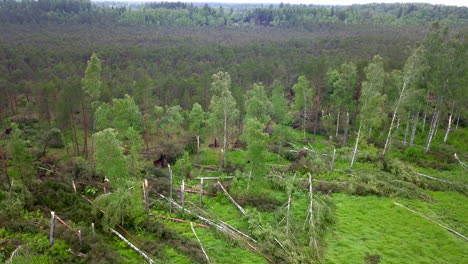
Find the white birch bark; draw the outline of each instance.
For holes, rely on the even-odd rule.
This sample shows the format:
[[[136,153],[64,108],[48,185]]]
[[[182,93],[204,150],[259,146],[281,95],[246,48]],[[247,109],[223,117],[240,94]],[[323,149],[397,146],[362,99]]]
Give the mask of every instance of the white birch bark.
[[[440,115],[440,111],[438,110],[434,113],[433,118],[431,124],[431,126],[426,144],[425,151],[427,153],[429,151],[432,140],[436,133],[436,128],[438,121],[438,116]]]
[[[210,263],[210,260],[200,240],[193,226],[193,224],[191,221],[190,223],[192,231],[196,238],[205,257],[207,261],[207,263]]]
[[[447,140],[451,129],[452,123],[452,114],[451,112],[449,118],[446,132],[444,138],[443,142],[446,143]]]
[[[334,148],[333,153],[333,154],[330,167],[330,171],[333,172],[334,170],[334,166],[336,155],[336,148]]]
[[[290,212],[292,196],[292,188],[290,191],[288,200],[287,205],[286,222],[286,234],[288,237],[290,230],[290,218],[291,214]],[[293,177],[293,183],[294,181],[296,176],[296,172]]]
[[[361,120],[360,124],[356,140],[353,152],[351,161],[350,166],[352,167],[354,163],[355,157],[357,152],[358,146],[360,135],[361,130],[362,126],[362,122]]]
[[[51,213],[50,227],[49,238],[49,246],[53,246],[54,242],[55,230],[55,213],[53,210]]]
[[[346,115],[346,120],[344,132],[344,140],[343,145],[345,146],[347,143],[348,135],[349,123],[350,119],[349,121],[350,115],[349,117],[349,113],[347,110]]]
[[[384,146],[383,155],[385,155],[386,151],[389,146],[390,139],[393,126],[398,110],[401,100],[405,91],[407,85],[407,81],[405,80],[403,84],[403,86],[402,90],[398,99],[393,113],[392,120],[390,126],[389,131],[387,135],[386,141]]]
[[[173,188],[172,183],[173,185],[172,180],[172,173],[171,166],[168,164],[170,183],[169,198],[170,202],[169,205],[170,213],[172,213],[172,199],[173,201],[172,196],[173,198],[172,194]]]
[[[423,134],[425,130],[426,121],[427,117],[427,112],[425,109],[424,113],[423,118],[422,122],[423,120],[422,129]]]
[[[412,131],[409,145],[412,146],[414,145],[414,141],[417,128],[418,120],[419,116],[419,112],[417,112],[414,117]]]
[[[404,144],[407,145],[408,141],[407,143],[407,137],[409,132],[410,120],[410,113],[408,113],[407,120],[405,128],[404,140]]]
[[[303,135],[305,140],[306,138],[306,124],[307,110],[307,106],[306,102],[307,102],[305,89],[303,95],[304,100],[304,104],[303,121]]]
[[[111,228],[110,230],[115,234],[122,240],[127,244],[133,249],[136,251],[148,261],[148,263],[153,264],[155,263],[147,254],[138,248],[134,245],[118,232],[115,230]]]
[[[339,129],[340,115],[340,111],[338,111],[336,126],[335,138],[338,138]]]

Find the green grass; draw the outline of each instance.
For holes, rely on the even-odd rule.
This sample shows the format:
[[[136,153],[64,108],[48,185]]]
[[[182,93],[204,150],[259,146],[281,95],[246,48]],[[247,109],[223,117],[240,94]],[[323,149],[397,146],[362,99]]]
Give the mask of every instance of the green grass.
[[[452,264],[459,263],[466,263],[466,252],[468,252],[468,244],[448,231],[404,209],[393,204],[391,199],[373,196],[361,197],[342,194],[335,194],[333,198],[337,207],[337,223],[335,231],[330,234],[328,238],[329,245],[325,263],[364,263],[365,255],[379,255],[382,263],[448,263]],[[466,209],[460,216],[466,215]]]

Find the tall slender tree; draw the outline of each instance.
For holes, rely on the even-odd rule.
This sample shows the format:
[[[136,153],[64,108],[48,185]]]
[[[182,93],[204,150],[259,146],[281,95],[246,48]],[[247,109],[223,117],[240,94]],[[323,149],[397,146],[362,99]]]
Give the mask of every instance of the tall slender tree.
[[[294,103],[294,109],[301,111],[302,121],[302,127],[304,140],[306,137],[306,129],[307,123],[306,121],[308,117],[308,113],[307,109],[311,107],[312,99],[314,95],[314,91],[310,88],[310,83],[304,75],[300,75],[296,83],[292,88],[295,94]]]
[[[231,76],[226,72],[218,72],[212,76],[212,80],[211,89],[213,93],[209,108],[210,112],[210,122],[211,126],[218,131],[222,130],[223,142],[222,155],[221,160],[220,171],[223,172],[229,141],[229,133],[239,116],[239,112],[236,105],[236,102],[231,92]]]
[[[102,81],[101,80],[101,63],[99,59],[94,52],[91,57],[88,61],[84,76],[81,81],[82,85],[82,96],[81,107],[83,120],[84,136],[84,143],[83,150],[86,158],[88,156],[88,136],[89,122],[87,114],[88,109],[91,103],[96,102],[100,97]]]

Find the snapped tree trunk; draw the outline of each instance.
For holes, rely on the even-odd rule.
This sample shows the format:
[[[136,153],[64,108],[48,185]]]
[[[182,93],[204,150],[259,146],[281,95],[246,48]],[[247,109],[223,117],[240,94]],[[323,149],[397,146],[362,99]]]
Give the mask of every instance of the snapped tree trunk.
[[[438,109],[434,114],[431,123],[431,125],[426,143],[425,151],[426,153],[430,150],[430,146],[433,138],[436,132],[436,127],[438,122],[438,118],[440,114],[440,112]]]
[[[446,143],[447,140],[451,129],[452,123],[452,113],[450,113],[448,123],[446,132],[444,138],[443,142]]]
[[[173,176],[172,178],[172,172],[171,167],[168,163],[169,177],[170,184],[169,197],[169,201],[170,201],[169,205],[170,213],[172,213],[172,199],[173,201],[172,196],[173,187],[172,184],[173,186],[172,180]]]
[[[337,118],[336,127],[335,137],[337,140],[338,136],[339,130],[340,114],[340,111],[338,110]]]
[[[147,115],[145,113],[144,117],[145,129],[145,135],[144,137],[146,149],[146,154],[148,154],[149,148],[149,128],[147,119]]]
[[[347,110],[346,115],[346,121],[344,131],[344,139],[343,146],[346,146],[347,142],[348,133],[349,125],[349,113]]]
[[[50,227],[49,238],[49,246],[53,246],[54,242],[55,230],[55,214],[53,210],[51,213]]]
[[[199,166],[200,162],[200,136],[198,135],[196,136],[197,144],[197,163]]]
[[[330,171],[333,172],[334,170],[334,165],[336,154],[336,148],[334,148],[333,153],[333,154],[330,167]]]
[[[224,121],[223,140],[223,145],[221,161],[220,168],[220,173],[222,173],[224,168],[226,151],[227,151],[227,114],[226,103],[225,101],[224,114]]]
[[[73,115],[73,113],[70,113],[71,120],[73,132],[74,146],[76,156],[77,155],[79,155],[80,151],[79,152],[79,147],[77,135],[75,121]]]
[[[410,113],[408,113],[407,120],[405,128],[404,140],[404,144],[407,145],[408,143],[407,139],[409,131],[410,121]]]
[[[410,140],[409,145],[412,146],[414,145],[414,141],[417,128],[418,120],[419,116],[419,112],[418,112],[414,115],[413,122],[412,131]]]
[[[424,134],[426,122],[427,116],[427,111],[425,111],[423,117],[422,131]]]
[[[88,136],[88,122],[86,112],[84,107],[84,103],[81,104],[82,112],[83,123],[84,133],[84,139],[83,152],[85,156],[86,159],[88,156],[87,140]]]
[[[306,138],[306,121],[307,113],[306,96],[304,92],[304,102],[303,119],[303,125],[302,123],[303,129],[303,134],[305,140]]]
[[[396,104],[393,114],[390,126],[389,131],[387,135],[386,141],[384,147],[383,154],[384,156],[389,145],[390,140],[394,122],[396,117],[401,100],[405,91],[407,85],[407,81],[405,80],[403,84],[403,87],[399,97]]]
[[[358,146],[360,135],[361,130],[362,126],[362,122],[361,120],[358,132],[356,139],[356,140],[353,152],[352,157],[350,164],[351,168],[353,166],[355,158],[357,152]]]
[[[0,157],[2,161],[2,165],[5,176],[6,177],[9,190],[11,190],[12,186],[11,180],[8,173],[8,170],[6,158],[3,151],[2,146],[0,143]]]

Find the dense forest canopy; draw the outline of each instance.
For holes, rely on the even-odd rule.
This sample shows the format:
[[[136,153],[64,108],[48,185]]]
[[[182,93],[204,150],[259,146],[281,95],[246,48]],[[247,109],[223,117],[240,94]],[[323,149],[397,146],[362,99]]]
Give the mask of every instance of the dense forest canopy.
[[[428,24],[438,21],[454,24],[464,24],[468,22],[468,7],[462,7],[411,3],[407,4],[375,4],[342,6],[286,5],[282,4],[277,6],[233,5],[222,5],[211,6],[207,4],[203,6],[183,3],[161,2],[130,4],[123,2],[99,2],[95,5],[88,0],[51,0],[25,1],[3,0],[0,4],[0,23],[45,23],[49,22],[60,23],[100,23],[143,24],[161,26],[242,26],[251,25],[289,27],[303,27],[309,30],[314,24],[327,23],[352,24],[387,25],[403,25]]]
[[[416,263],[462,263],[466,257],[467,212],[468,108],[468,8],[425,4],[374,4],[345,6],[220,4],[93,2],[86,0],[52,0],[24,1],[2,0],[0,10],[0,262],[27,263],[273,263],[406,263],[410,259]]]

